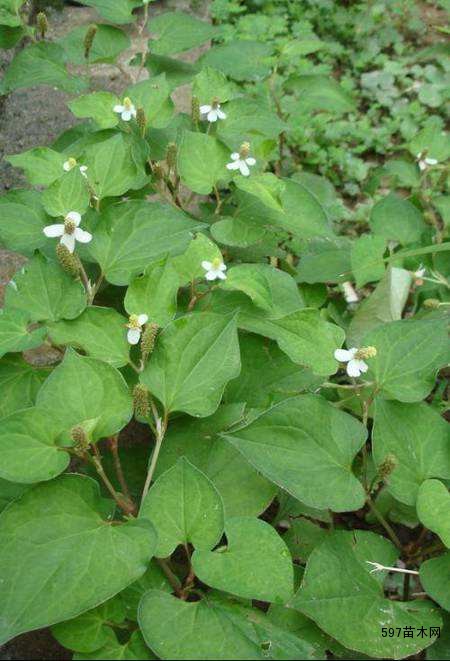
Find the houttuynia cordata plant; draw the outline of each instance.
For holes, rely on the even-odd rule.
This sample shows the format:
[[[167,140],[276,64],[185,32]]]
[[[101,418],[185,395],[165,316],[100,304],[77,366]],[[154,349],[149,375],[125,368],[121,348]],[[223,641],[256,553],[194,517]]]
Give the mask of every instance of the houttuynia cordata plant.
[[[450,443],[447,423],[450,289],[449,137],[444,130],[449,85],[443,25],[421,50],[420,2],[217,0],[207,3],[211,20],[197,14],[198,3],[177,12],[140,0],[85,0],[96,21],[70,28],[63,37],[53,38],[50,13],[34,12],[21,0],[0,0],[0,44],[11,57],[0,87],[4,103],[19,90],[41,84],[66,93],[74,124],[51,144],[7,155],[8,165],[21,170],[27,184],[0,197],[0,243],[26,258],[7,285],[0,321],[0,643],[45,626],[76,659],[205,659],[450,658]],[[121,91],[97,88],[91,72],[104,66],[115,71]]]

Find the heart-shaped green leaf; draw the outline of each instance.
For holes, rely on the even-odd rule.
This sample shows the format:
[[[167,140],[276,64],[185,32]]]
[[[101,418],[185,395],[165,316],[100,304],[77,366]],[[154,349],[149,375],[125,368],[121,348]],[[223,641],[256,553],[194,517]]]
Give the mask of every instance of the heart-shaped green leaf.
[[[130,284],[125,295],[124,304],[125,308],[129,314],[147,314],[150,321],[163,327],[174,318],[177,308],[177,295],[179,287],[179,277],[171,261],[163,260],[152,264],[146,269],[144,274],[134,279]]]
[[[37,328],[33,330],[28,330],[29,322],[29,317],[27,313],[20,310],[14,310],[7,311],[2,309],[0,312],[0,357],[9,352],[17,352],[31,349],[40,346],[44,340],[46,333],[45,328]]]
[[[423,482],[418,491],[417,502],[417,513],[419,518],[423,525],[437,534],[448,548],[450,548],[450,494],[448,488],[440,481],[436,479],[428,479]]]

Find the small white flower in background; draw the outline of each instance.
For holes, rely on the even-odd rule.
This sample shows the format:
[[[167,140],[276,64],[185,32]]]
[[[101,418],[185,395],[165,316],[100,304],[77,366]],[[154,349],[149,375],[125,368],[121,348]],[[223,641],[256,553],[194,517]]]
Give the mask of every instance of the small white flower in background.
[[[133,118],[136,118],[136,109],[129,97],[125,97],[123,100],[123,105],[118,104],[113,107],[113,111],[120,114],[123,121],[129,121]]]
[[[128,330],[127,334],[127,338],[128,342],[132,345],[136,345],[139,341],[142,333],[143,326],[147,323],[148,319],[148,315],[144,314],[137,315],[133,314],[129,318],[129,322],[127,325]]]
[[[213,281],[216,279],[220,279],[225,280],[227,275],[223,272],[227,269],[227,267],[220,258],[216,258],[212,261],[201,261],[202,268],[206,270],[205,278],[209,281]]]
[[[71,157],[66,161],[65,161],[63,165],[63,169],[67,172],[73,169],[77,164],[77,162],[75,158]],[[79,167],[80,173],[85,177],[87,177],[86,171],[88,170],[87,166],[83,165]]]
[[[345,300],[348,304],[357,303],[359,300],[358,294],[356,292],[351,282],[347,281],[342,283],[342,287]]]
[[[204,105],[200,106],[200,113],[206,116],[207,121],[212,122],[210,123],[216,122],[218,119],[225,120],[227,115],[221,110],[221,106],[218,98],[214,98],[210,105]]]
[[[249,166],[254,166],[256,162],[255,158],[249,157],[250,149],[250,145],[248,142],[244,142],[241,146],[240,151],[232,153],[231,156],[232,162],[227,164],[227,169],[231,170],[235,170],[239,169],[243,176],[249,176],[250,173]]]
[[[50,238],[60,237],[60,243],[66,246],[67,249],[72,253],[74,252],[76,240],[82,243],[88,243],[92,240],[92,235],[79,227],[81,220],[81,215],[75,211],[71,211],[66,215],[63,225],[62,223],[54,224],[44,227],[43,231],[46,236]]]
[[[426,157],[423,158],[423,152],[419,152],[416,157],[418,161],[419,169],[422,171],[426,170],[428,166],[433,166],[437,164],[438,164],[438,160],[432,158]]]
[[[417,286],[420,286],[424,284],[423,277],[426,273],[426,269],[421,263],[419,267],[413,274],[413,275],[415,282],[414,284]]]
[[[376,356],[376,351],[375,347],[365,347],[363,348],[351,348],[347,350],[343,349],[339,349],[335,350],[334,355],[335,359],[343,363],[347,363],[346,369],[347,373],[350,377],[358,377],[363,373],[367,372],[368,366],[365,360]]]

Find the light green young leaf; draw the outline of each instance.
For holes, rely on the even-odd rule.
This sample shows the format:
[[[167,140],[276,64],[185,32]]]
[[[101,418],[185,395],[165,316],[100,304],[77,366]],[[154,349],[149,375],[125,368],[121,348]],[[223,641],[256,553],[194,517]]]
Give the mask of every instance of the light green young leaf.
[[[236,81],[258,81],[263,79],[270,74],[270,66],[268,61],[272,50],[269,44],[258,41],[243,40],[239,41],[237,40],[222,44],[216,45],[206,51],[199,61],[199,63],[202,67],[209,66],[215,68]]]
[[[232,267],[229,271],[226,279],[221,286],[225,289],[241,291],[251,298],[256,306],[270,313],[281,307],[293,310],[303,308],[304,304],[294,279],[287,273],[266,264],[243,264]]]
[[[265,411],[248,423],[220,435],[227,440],[258,470],[270,480],[309,506],[321,509],[328,508],[334,511],[346,511],[358,509],[363,506],[365,499],[363,487],[353,474],[351,467],[355,456],[365,442],[366,430],[355,418],[335,408],[319,395],[301,395],[283,401]]]
[[[385,267],[383,259],[386,243],[384,238],[367,234],[358,238],[352,246],[351,259],[352,272],[356,280],[356,286],[359,288],[370,282],[381,280],[385,272]]]
[[[408,505],[415,505],[419,488],[425,479],[435,477],[450,480],[450,431],[449,426],[437,411],[425,403],[405,404],[383,400],[377,398],[375,410],[373,436],[373,456],[377,466],[381,465],[388,454],[396,456],[397,465],[387,480],[389,490],[395,498]]]
[[[293,566],[289,550],[274,528],[266,522],[248,517],[234,517],[228,519],[225,528],[227,543],[226,548],[220,548],[215,551],[196,549],[192,557],[194,571],[201,581],[210,586],[246,599],[253,599],[284,604],[293,594]]]
[[[216,259],[222,260],[222,254],[217,246],[202,233],[198,233],[190,243],[187,249],[183,254],[171,259],[171,263],[178,274],[179,282],[180,286],[188,284],[199,278],[204,278],[206,272],[202,265],[203,260],[212,262]]]
[[[399,659],[415,654],[432,643],[433,639],[421,637],[382,637],[382,627],[402,629],[406,626],[416,628],[442,625],[438,610],[430,601],[414,600],[405,602],[388,600],[383,594],[384,574],[370,574],[371,568],[367,561],[377,562],[391,567],[397,557],[397,551],[387,539],[368,531],[354,530],[350,531],[337,531],[312,552],[307,564],[301,587],[290,605],[314,620],[321,629],[348,648],[376,658],[390,658]]]
[[[150,520],[158,533],[158,543],[155,553],[157,557],[169,557],[178,545],[192,544],[195,548],[209,550],[217,544],[223,532],[224,522],[223,504],[219,493],[207,476],[199,470],[184,457],[181,457],[174,466],[162,474],[152,486],[141,507],[139,517]]]
[[[417,503],[417,511],[419,519],[424,526],[438,535],[446,546],[450,549],[450,494],[448,488],[440,480],[434,479],[428,479],[423,482],[418,490]]]
[[[443,608],[450,612],[450,591],[447,589],[450,581],[450,552],[446,552],[440,556],[427,560],[420,565],[420,581],[427,594]]]
[[[322,111],[334,114],[344,114],[355,110],[355,101],[351,96],[334,78],[322,75],[304,75],[294,76],[289,82],[289,86],[295,93],[298,98],[296,108],[297,111],[302,114],[317,111]]]
[[[200,20],[189,14],[181,12],[167,12],[154,17],[151,23],[151,31],[155,37],[151,40],[150,51],[158,55],[171,55],[185,51],[200,45],[211,39],[216,34],[217,28],[206,22]]]
[[[19,352],[35,348],[41,345],[44,340],[46,333],[45,328],[38,328],[31,330],[28,329],[30,319],[28,314],[20,310],[13,310],[7,311],[0,308],[0,357],[9,352]]]
[[[422,213],[419,210],[413,203],[396,195],[391,193],[388,196],[376,203],[372,210],[370,220],[370,224],[375,236],[380,236],[384,239],[398,241],[402,244],[405,245],[420,241],[422,234],[426,228]]]
[[[112,308],[93,306],[86,309],[78,318],[68,321],[59,321],[47,324],[49,335],[53,343],[59,345],[66,345],[81,349],[86,355],[103,361],[117,368],[127,365],[129,358],[129,345],[126,338],[126,327],[127,319]]]
[[[13,167],[22,168],[31,185],[39,185],[48,186],[56,180],[64,175],[64,171],[63,166],[65,159],[64,155],[47,147],[37,147],[15,155],[6,156],[5,160],[9,162]]]
[[[166,127],[173,115],[174,105],[170,97],[170,87],[166,79],[165,73],[161,75],[142,81],[127,88],[124,95],[130,97],[136,108],[142,107],[144,111],[146,119],[148,125],[154,128],[162,128]]]
[[[259,516],[269,505],[277,491],[276,487],[253,468],[234,447],[221,438],[219,433],[224,432],[233,424],[243,419],[244,404],[232,404],[219,407],[214,415],[203,419],[181,418],[170,423],[161,449],[155,474],[157,477],[176,463],[177,459],[184,456],[208,477],[221,495],[224,505],[226,516]]]
[[[413,402],[423,400],[433,387],[437,370],[447,364],[449,355],[448,347],[447,324],[446,319],[424,319],[420,320],[401,320],[381,325],[364,337],[364,346],[374,346],[377,350],[377,356],[370,360],[369,370],[367,380],[374,380],[378,391],[388,399],[397,399],[403,402]]]
[[[150,361],[141,375],[141,380],[162,403],[166,411],[183,411],[193,416],[205,417],[214,413],[218,406],[227,382],[238,375],[240,371],[240,356],[235,317],[207,313],[199,313],[180,318],[170,323],[159,336],[157,345]]]
[[[19,252],[25,255],[31,255],[48,241],[43,232],[45,226],[53,222],[44,211],[41,200],[41,194],[35,191],[15,190],[8,193],[0,198],[0,240],[7,249]]]
[[[132,399],[125,381],[121,374],[113,367],[97,359],[79,356],[73,349],[68,349],[62,363],[52,372],[39,391],[36,403],[38,407],[51,412],[60,420],[68,430],[87,421],[96,421],[92,434],[94,439],[106,437],[118,432],[125,426],[132,416]]]
[[[177,162],[179,174],[183,183],[194,192],[205,195],[210,193],[220,179],[228,179],[228,172],[225,167],[229,159],[228,151],[215,137],[198,132],[184,131],[178,151]]]
[[[228,81],[225,75],[220,71],[211,67],[207,66],[202,68],[200,72],[195,77],[193,81],[192,94],[198,98],[200,105],[210,105],[213,99],[217,98],[221,103],[225,103],[233,96],[234,90],[234,85]]]
[[[286,188],[285,183],[280,179],[271,173],[261,173],[248,178],[238,177],[235,182],[238,189],[243,191],[258,198],[259,202],[273,211],[279,213],[283,213],[283,208],[281,198]]]
[[[7,356],[2,359],[0,363],[0,390],[2,393],[2,397],[0,401],[0,419],[20,409],[33,406],[40,387],[49,373],[49,369],[39,369],[26,362],[19,356]]]
[[[156,658],[146,646],[140,631],[134,631],[126,642],[119,642],[116,635],[110,627],[109,631],[108,642],[101,648],[89,653],[76,653],[73,657],[73,661],[91,661],[97,659],[101,660],[110,659],[115,659],[131,661],[144,661],[151,660]]]
[[[252,98],[240,96],[227,103],[224,109],[227,116],[225,121],[218,122],[217,133],[220,140],[228,146],[230,152],[234,152],[244,142],[250,142],[252,156],[254,156],[253,149],[258,149],[265,157],[266,151],[265,145],[269,140],[276,141],[281,133],[288,130],[288,126],[276,113],[270,106],[265,97]],[[257,174],[253,171],[249,181]],[[271,177],[271,173],[266,173],[264,177]],[[238,176],[234,180],[242,179]]]
[[[220,217],[222,219],[212,224],[210,229],[212,237],[219,243],[230,246],[246,248],[260,243],[262,244],[264,240],[269,234],[269,230],[254,222],[249,221],[243,218],[233,217]]]
[[[88,187],[85,179],[78,168],[74,167],[68,172],[64,173],[62,177],[53,182],[42,194],[42,201],[45,211],[51,216],[60,216],[65,217],[70,211],[75,211],[81,214],[85,213],[88,208],[90,197]]]
[[[166,204],[137,200],[110,206],[102,215],[102,218],[88,247],[89,253],[100,265],[108,281],[113,284],[122,285],[128,284],[137,275],[144,272],[147,266],[167,255],[176,255],[182,253],[189,244],[193,232],[201,228],[202,224],[194,221],[186,214]],[[150,235],[152,240],[147,240]]]
[[[69,454],[61,450],[56,444],[57,437],[61,431],[61,426],[49,413],[43,412],[36,408],[29,408],[20,410],[7,417],[2,419],[0,426],[0,451],[2,458],[0,469],[0,477],[12,482],[25,483],[39,482],[53,479],[67,468],[70,459]]]
[[[48,321],[53,322],[63,319],[72,319],[80,315],[86,306],[86,293],[82,284],[63,271],[58,263],[47,261],[45,257],[38,254],[23,266],[13,277],[8,284],[5,294],[5,310],[19,310],[28,314],[29,321]]]
[[[36,486],[4,510],[0,517],[0,573],[4,596],[0,605],[0,644],[23,632],[41,628],[72,618],[102,603],[122,590],[143,574],[156,546],[156,533],[148,520],[130,521],[114,527],[103,514],[104,508],[97,483],[89,478],[76,475],[65,475],[47,483]]]
[[[135,278],[130,284],[125,295],[124,304],[127,314],[147,314],[150,321],[155,323],[162,327],[169,323],[175,316],[177,308],[177,294],[179,287],[179,278],[171,260],[161,260],[150,265],[142,276]]]
[[[309,659],[322,658],[317,653],[320,649],[317,644],[313,645],[290,633],[273,625],[267,617],[258,609],[248,608],[235,601],[227,601],[213,592],[196,602],[182,601],[169,594],[156,590],[151,590],[144,595],[141,602],[138,615],[139,625],[147,644],[161,658],[172,659],[181,661],[189,658],[226,660],[233,659]],[[175,626],[180,635],[174,637],[173,633]]]
[[[15,27],[20,26],[22,21],[20,14],[20,10],[25,1],[26,0],[3,0],[2,4],[0,7],[0,23],[2,26]]]
[[[112,23],[121,24],[125,24],[133,22],[135,18],[132,12],[134,8],[138,7],[142,4],[142,0],[114,0],[114,3],[109,0],[82,0],[81,4],[95,8],[101,16]]]
[[[110,92],[103,91],[99,91],[77,97],[69,102],[68,106],[75,117],[82,118],[92,118],[99,128],[104,129],[111,128],[117,125],[119,121],[119,115],[113,111],[113,107],[120,102],[118,97]]]

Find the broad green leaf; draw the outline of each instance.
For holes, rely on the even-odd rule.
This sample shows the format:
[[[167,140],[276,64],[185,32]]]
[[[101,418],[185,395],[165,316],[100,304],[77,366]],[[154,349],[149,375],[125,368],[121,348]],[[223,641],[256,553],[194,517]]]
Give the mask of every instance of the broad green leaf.
[[[52,633],[61,645],[72,650],[83,653],[94,652],[108,643],[111,637],[111,630],[110,625],[121,624],[125,618],[126,612],[120,596],[118,596],[93,609],[86,612],[73,619],[57,624],[52,627]]]
[[[83,350],[86,355],[103,361],[115,367],[121,367],[127,364],[129,359],[129,345],[126,338],[126,327],[127,319],[111,308],[92,306],[86,309],[78,318],[68,321],[58,321],[54,323],[47,324],[49,335],[54,344],[72,346]]]
[[[89,182],[98,198],[102,199],[109,196],[120,196],[130,189],[141,188],[146,182],[148,178],[145,173],[144,166],[145,156],[140,153],[136,156],[136,150],[133,145],[132,138],[128,139],[126,134],[120,133],[86,149],[86,163],[89,167],[87,171]]]
[[[370,224],[374,234],[382,237],[387,240],[392,240],[397,241],[404,245],[410,244],[420,240],[423,233],[426,228],[422,213],[419,210],[413,203],[392,193],[376,203],[372,210],[370,218]]]
[[[367,379],[375,381],[377,390],[388,399],[397,399],[403,402],[413,402],[423,400],[433,387],[437,371],[447,363],[449,354],[448,350],[447,321],[443,319],[425,319],[421,320],[401,320],[381,325],[364,337],[364,346],[374,346],[377,350],[377,356],[370,361]]]
[[[21,39],[24,35],[26,31],[23,26],[14,27],[10,27],[1,23],[0,20],[0,48],[5,49],[9,49],[14,47]]]
[[[142,5],[142,0],[114,0],[114,3],[109,0],[81,0],[81,4],[95,8],[101,16],[112,23],[125,24],[133,22],[135,18],[132,12],[134,8]]]
[[[228,151],[217,139],[210,135],[198,132],[184,131],[178,151],[177,162],[179,174],[183,183],[194,192],[205,195],[209,193],[217,183],[219,179],[228,178],[228,172],[225,167],[229,159]]]
[[[409,296],[412,279],[411,273],[405,269],[394,267],[388,267],[385,274],[371,294],[360,303],[347,329],[347,339],[350,346],[360,346],[365,335],[371,330],[385,323],[401,319],[404,307]]]
[[[158,76],[165,73],[171,91],[182,85],[189,83],[199,70],[199,67],[195,64],[177,59],[150,53],[146,59],[145,65],[151,76]]]
[[[135,661],[144,661],[156,658],[150,651],[144,642],[142,635],[139,631],[134,631],[126,642],[120,642],[110,628],[110,633],[108,641],[103,647],[92,652],[86,653],[76,653],[73,657],[73,661],[90,661],[94,659],[111,659]]]
[[[137,614],[139,603],[142,597],[148,590],[153,589],[160,590],[172,593],[173,589],[159,564],[153,559],[150,563],[147,570],[143,576],[133,583],[120,593],[120,599],[126,609],[127,619],[137,621]]]
[[[188,602],[177,599],[171,595],[157,590],[150,590],[142,599],[139,610],[138,621],[146,643],[161,658],[178,660],[191,659],[217,659],[224,660],[252,659],[306,659],[323,658],[316,656],[317,645],[313,645],[284,630],[274,626],[261,610],[248,608],[237,602],[226,601],[213,593],[195,602]],[[178,632],[178,636],[173,635],[174,629]]]
[[[251,298],[256,306],[268,312],[274,312],[277,308],[286,305],[289,309],[302,308],[303,304],[297,285],[292,277],[288,274],[267,264],[243,264],[232,267],[228,272],[226,281],[220,285],[225,289],[241,291]]]
[[[99,91],[77,97],[68,103],[69,108],[76,118],[92,118],[99,128],[104,129],[111,128],[117,125],[119,121],[119,115],[113,111],[113,107],[119,103],[119,99],[113,94],[105,91]]]
[[[270,66],[268,61],[271,54],[271,47],[266,43],[255,41],[244,40],[240,41],[235,41],[213,46],[200,58],[199,62],[202,67],[209,66],[215,68],[236,81],[258,81],[263,79],[270,74]]]
[[[297,267],[297,278],[298,282],[315,283],[342,282],[350,279],[352,266],[351,265],[351,244],[346,238],[340,237],[336,239],[318,238],[311,240],[308,244],[307,249],[301,256],[300,262]]]
[[[281,195],[285,192],[286,187],[283,181],[271,173],[264,173],[247,178],[238,177],[235,183],[238,189],[243,191],[258,198],[259,202],[277,213],[283,213],[283,208],[281,199]]]
[[[319,395],[301,395],[280,402],[259,415],[252,421],[222,434],[253,466],[269,479],[305,504],[319,509],[328,508],[334,511],[346,511],[358,509],[363,506],[365,499],[363,487],[352,473],[352,463],[355,456],[365,442],[366,430],[355,418],[335,408]]]
[[[51,415],[36,408],[21,409],[2,420],[0,426],[0,451],[2,458],[0,469],[0,477],[12,482],[25,483],[31,483],[49,480],[57,476],[67,468],[70,459],[68,454],[57,447],[56,442],[57,437],[61,430],[61,425],[57,423]]]
[[[171,261],[163,260],[152,264],[146,269],[144,274],[132,280],[125,295],[124,304],[128,314],[147,314],[150,321],[162,326],[168,324],[175,316],[177,308],[177,294],[179,287],[179,277]]]
[[[247,516],[258,516],[268,507],[276,493],[276,487],[257,472],[242,456],[237,450],[219,436],[220,432],[224,432],[233,424],[242,419],[243,415],[244,405],[239,403],[219,407],[214,415],[204,419],[182,418],[170,423],[161,449],[155,474],[157,477],[176,463],[177,459],[184,456],[208,477],[221,495],[227,517],[240,515]]]
[[[20,310],[13,310],[7,311],[0,308],[0,357],[9,352],[19,352],[35,348],[41,345],[44,340],[46,333],[45,328],[37,328],[29,331],[29,314]]]
[[[235,517],[227,519],[225,530],[227,545],[214,551],[196,548],[192,558],[193,569],[201,581],[210,586],[243,598],[279,603],[285,603],[293,594],[293,570],[292,559],[288,549],[276,530],[266,522],[248,517]]]
[[[223,532],[224,520],[223,504],[219,493],[207,476],[190,463],[185,457],[181,457],[174,466],[162,474],[153,485],[142,504],[139,516],[152,522],[157,532],[158,541],[155,553],[158,557],[166,557],[172,554],[177,546],[191,544],[197,549],[209,550],[217,544]]]
[[[170,55],[182,52],[198,46],[210,40],[217,33],[217,28],[206,22],[200,20],[189,14],[181,12],[167,12],[154,17],[150,25],[150,29],[155,38],[151,38],[150,47],[150,51],[158,55]]]
[[[102,514],[104,510],[97,483],[89,478],[73,475],[66,475],[44,484],[38,485],[4,510],[0,517],[0,569],[2,588],[0,642],[3,643],[20,633],[48,626],[74,617],[102,603],[119,592],[143,574],[156,546],[156,533],[148,520],[131,521],[118,525],[110,525],[110,519]]]
[[[382,637],[382,627],[395,628],[441,626],[441,621],[438,611],[430,602],[415,600],[405,602],[388,600],[383,594],[384,574],[370,574],[371,567],[367,562],[372,561],[392,566],[397,557],[397,552],[391,543],[382,537],[366,530],[336,531],[312,552],[307,564],[301,588],[291,602],[291,606],[314,620],[320,628],[346,647],[376,658],[403,658],[417,653],[433,641],[423,637]]]
[[[352,97],[334,78],[321,75],[302,75],[293,77],[289,80],[288,85],[297,96],[296,110],[300,113],[309,113],[317,111],[323,111],[335,114],[344,114],[355,110],[355,103]]]
[[[27,491],[31,488],[31,485],[22,484],[18,483],[14,483],[0,478],[0,513],[13,501],[19,498]]]
[[[77,94],[83,91],[87,86],[86,82],[78,77],[70,76],[65,65],[65,54],[63,48],[57,44],[45,40],[28,45],[17,53],[6,71],[3,80],[4,89],[8,92],[25,87],[34,87],[42,85],[51,86],[72,94]]]
[[[225,121],[219,121],[217,128],[217,135],[229,148],[232,153],[244,142],[250,142],[251,148],[251,156],[255,155],[253,149],[260,151],[265,155],[268,150],[263,141],[271,139],[275,141],[282,132],[288,130],[287,126],[270,106],[264,96],[254,100],[248,97],[239,97],[230,101],[224,108],[227,116]],[[256,174],[252,169],[252,175],[247,181],[251,182]],[[265,173],[262,177],[272,177],[271,173]],[[242,180],[239,175],[234,180]]]
[[[13,27],[20,26],[22,21],[20,14],[20,10],[25,1],[26,0],[2,0],[2,3],[0,7],[0,24],[6,26]]]
[[[140,82],[129,87],[125,91],[124,96],[128,96],[133,102],[136,108],[142,107],[145,113],[147,124],[155,128],[162,128],[166,127],[172,117],[173,113],[174,105],[170,97],[170,87],[164,74]]]
[[[263,337],[251,334],[241,334],[240,339],[241,359],[242,365],[241,374],[227,385],[224,396],[226,402],[246,402],[248,407],[261,408],[266,408],[281,400],[306,390],[317,388],[323,382],[323,378],[315,375],[308,369],[302,369],[296,364],[283,352],[279,349],[275,342],[268,341]]]
[[[424,562],[420,565],[420,580],[428,595],[444,609],[450,612],[450,594],[448,587],[450,580],[450,552],[446,552],[440,556],[431,559]]]
[[[222,255],[218,247],[203,234],[199,232],[190,243],[187,249],[183,254],[171,259],[171,263],[178,274],[179,282],[180,286],[188,284],[199,278],[204,279],[206,271],[202,266],[203,261],[212,261],[216,259],[222,260]]]
[[[356,285],[358,288],[363,286],[369,282],[381,280],[385,272],[383,257],[385,249],[385,238],[367,234],[358,238],[353,245],[351,253],[351,259],[352,271],[356,281]]]
[[[0,419],[20,409],[30,407],[34,404],[39,389],[49,372],[47,369],[38,369],[26,362],[19,356],[7,356],[2,359],[0,363],[0,390],[2,393],[2,397],[0,401]]]
[[[114,26],[102,24],[96,24],[97,29],[87,60],[84,55],[85,50],[84,45],[84,41],[90,25],[83,25],[73,29],[60,40],[60,44],[65,50],[68,61],[75,64],[80,65],[87,63],[115,63],[117,57],[125,50],[130,47],[131,43],[129,36],[122,30]]]
[[[141,375],[141,380],[162,403],[166,411],[183,411],[193,416],[205,417],[214,413],[218,406],[227,382],[238,375],[240,371],[240,356],[235,317],[207,313],[199,313],[180,318],[170,323],[159,336],[156,348],[150,361]]]
[[[42,201],[45,211],[51,216],[66,216],[70,211],[75,211],[81,214],[85,213],[89,205],[90,196],[88,187],[85,179],[78,168],[74,167],[60,178],[53,182],[42,194]]]
[[[19,310],[27,313],[30,321],[48,321],[53,322],[62,319],[72,319],[80,315],[86,306],[86,293],[82,284],[63,271],[57,262],[49,262],[41,255],[36,255],[23,266],[13,277],[8,284],[5,294],[5,309],[10,310]]]
[[[418,516],[423,525],[439,536],[447,547],[450,548],[450,494],[448,488],[440,481],[436,479],[428,479],[423,482],[418,490],[417,503],[417,510]]]
[[[419,153],[426,151],[428,157],[433,158],[439,161],[444,161],[450,157],[450,136],[447,132],[443,131],[443,125],[440,117],[435,115],[431,117],[422,130],[418,131],[414,136],[409,145],[409,150],[415,159]]]
[[[7,249],[19,252],[25,255],[32,255],[36,249],[40,248],[48,241],[43,232],[43,228],[54,221],[46,215],[41,202],[41,194],[35,191],[17,190],[0,197],[0,240]]]
[[[6,156],[5,159],[14,167],[22,168],[31,185],[39,185],[48,186],[64,174],[63,164],[66,159],[63,154],[46,147],[37,147],[15,155]]]
[[[73,349],[69,349],[60,365],[52,372],[39,391],[36,403],[38,407],[52,412],[69,429],[76,425],[95,420],[93,435],[95,439],[109,436],[118,432],[127,424],[132,414],[132,400],[125,381],[120,373],[113,367],[97,359],[79,356]]]
[[[306,518],[301,516],[289,520],[289,528],[283,536],[283,539],[290,551],[294,560],[298,562],[305,562],[309,557],[314,549],[322,543],[328,536],[330,530],[321,526]]]
[[[227,101],[234,95],[234,85],[228,81],[225,75],[220,71],[211,67],[207,66],[202,68],[200,72],[195,77],[193,81],[192,94],[198,98],[200,105],[206,104],[210,105],[213,99],[217,98],[222,104]]]
[[[436,410],[424,403],[406,404],[377,399],[374,419],[373,442],[373,456],[378,467],[390,453],[396,457],[397,465],[387,480],[390,491],[395,498],[409,505],[415,505],[419,488],[425,479],[435,477],[450,480],[450,454],[449,450],[450,430],[448,425]]]
[[[128,284],[137,275],[144,272],[147,266],[168,254],[173,255],[182,253],[187,247],[192,237],[192,232],[201,228],[201,223],[193,221],[188,215],[166,204],[137,200],[110,206],[102,215],[101,221],[88,248],[90,254],[100,265],[108,281],[113,284],[122,285]],[[149,235],[153,240],[148,240]]]
[[[222,217],[222,219],[212,224],[210,229],[212,237],[219,243],[230,246],[245,248],[259,243],[263,244],[264,240],[269,235],[269,230],[261,226],[257,223],[249,221],[243,218],[227,217]]]

